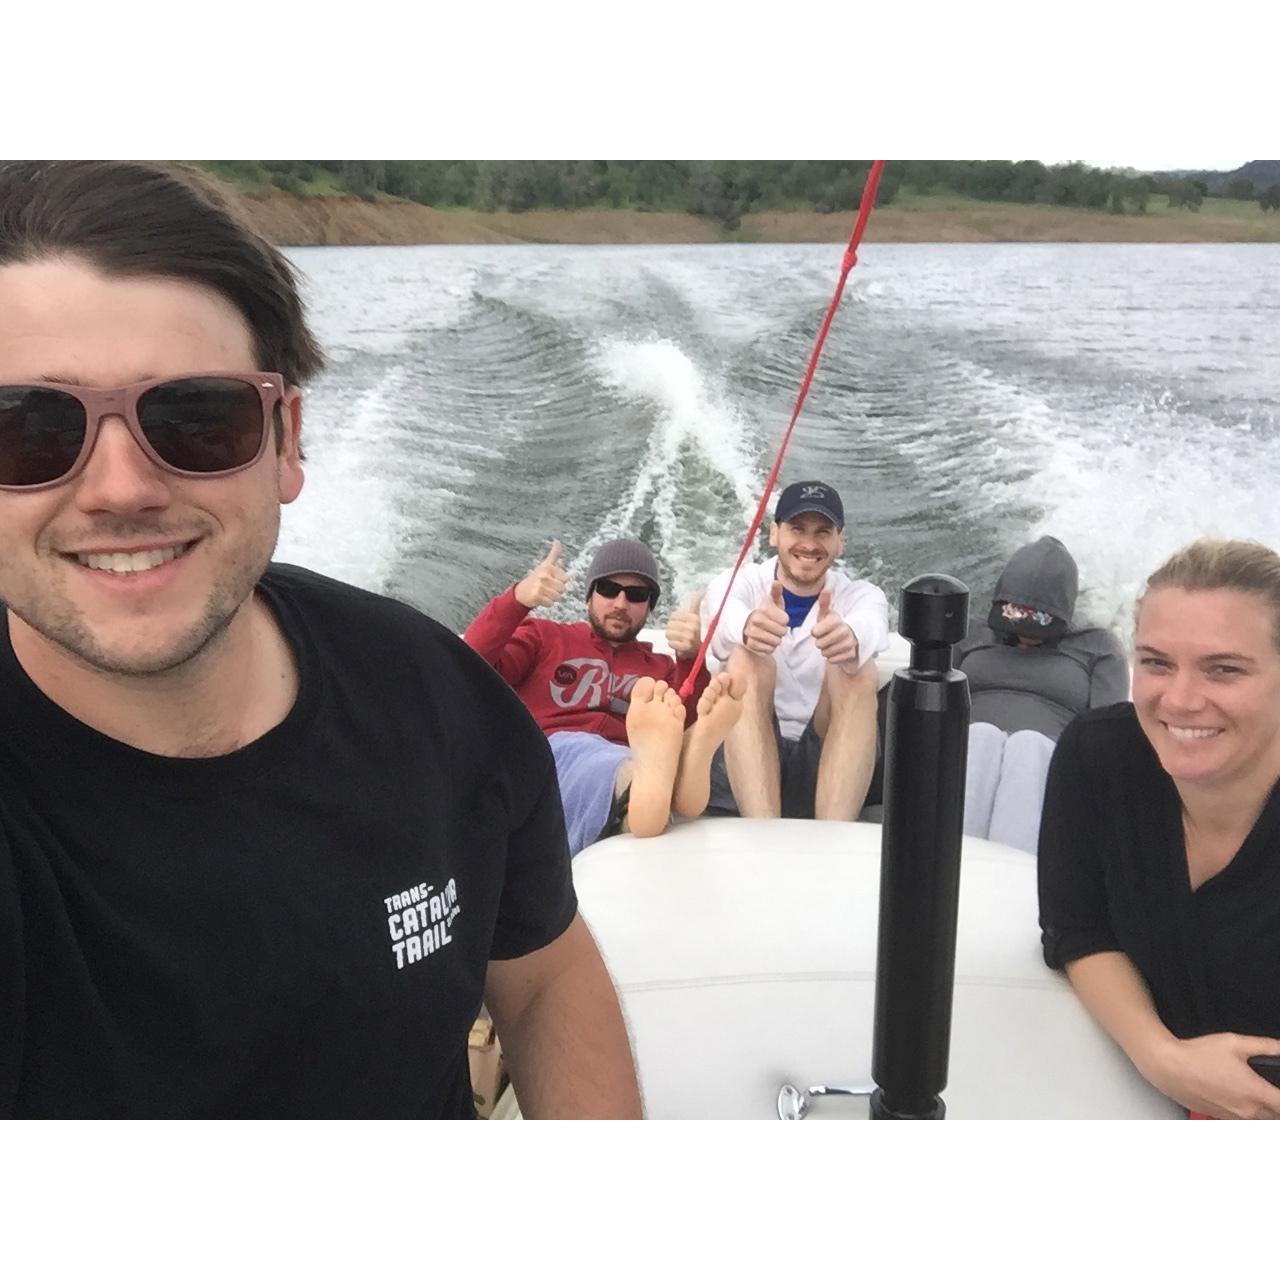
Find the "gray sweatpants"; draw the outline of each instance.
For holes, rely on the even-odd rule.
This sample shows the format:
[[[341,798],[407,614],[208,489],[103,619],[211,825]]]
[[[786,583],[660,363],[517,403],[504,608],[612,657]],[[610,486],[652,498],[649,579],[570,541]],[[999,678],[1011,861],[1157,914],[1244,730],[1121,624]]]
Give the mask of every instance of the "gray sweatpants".
[[[964,823],[965,835],[973,835],[1036,853],[1046,778],[1055,743],[1044,735],[1028,729],[1008,734],[989,723],[975,722],[969,728]]]

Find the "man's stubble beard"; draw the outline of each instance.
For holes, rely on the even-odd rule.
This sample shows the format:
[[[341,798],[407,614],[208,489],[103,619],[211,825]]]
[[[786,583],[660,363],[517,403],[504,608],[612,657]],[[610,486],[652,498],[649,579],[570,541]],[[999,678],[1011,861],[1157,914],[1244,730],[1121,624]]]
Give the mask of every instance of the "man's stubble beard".
[[[279,537],[279,515],[260,554],[228,564],[224,575],[213,583],[201,617],[161,653],[139,661],[112,654],[102,645],[80,613],[67,601],[60,601],[62,607],[47,612],[6,601],[7,607],[32,629],[87,671],[119,678],[150,677],[176,671],[216,647],[244,605],[251,599],[257,584],[273,556]]]
[[[588,621],[594,633],[607,642],[614,645],[628,643],[635,640],[645,625],[644,621],[635,626],[619,637],[615,637],[608,634],[601,623],[593,616],[589,614]]]
[[[834,558],[827,560],[823,566],[821,572],[809,580],[804,580],[795,572],[796,562],[788,556],[788,561],[781,564],[780,577],[784,578],[784,586],[794,594],[806,597],[819,594],[826,585],[827,576],[834,566]]]
[[[225,633],[244,602],[227,608],[222,599],[211,597],[201,618],[183,635],[164,652],[142,660],[132,660],[114,655],[105,649],[78,616],[70,613],[54,618],[33,616],[15,607],[9,606],[26,624],[69,657],[82,668],[97,674],[126,678],[158,676],[180,669],[214,646]]]

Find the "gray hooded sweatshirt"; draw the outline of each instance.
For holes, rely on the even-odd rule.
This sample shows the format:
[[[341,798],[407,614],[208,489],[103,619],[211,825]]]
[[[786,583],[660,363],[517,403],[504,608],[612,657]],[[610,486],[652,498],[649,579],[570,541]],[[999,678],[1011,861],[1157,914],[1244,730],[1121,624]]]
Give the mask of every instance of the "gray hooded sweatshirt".
[[[996,584],[991,618],[971,621],[968,634],[955,648],[955,665],[967,675],[970,684],[973,722],[988,722],[1009,733],[1031,728],[1055,741],[1069,722],[1088,709],[1129,700],[1129,670],[1120,641],[1106,628],[1071,629],[1078,589],[1078,571],[1075,561],[1060,541],[1047,535],[1015,551]],[[1059,639],[1048,638],[1038,645],[1021,647],[1012,625],[998,616],[1003,603],[1027,606],[1061,621],[1043,628],[1049,638],[1066,626]],[[1019,627],[1026,634],[1036,634],[1035,623]]]

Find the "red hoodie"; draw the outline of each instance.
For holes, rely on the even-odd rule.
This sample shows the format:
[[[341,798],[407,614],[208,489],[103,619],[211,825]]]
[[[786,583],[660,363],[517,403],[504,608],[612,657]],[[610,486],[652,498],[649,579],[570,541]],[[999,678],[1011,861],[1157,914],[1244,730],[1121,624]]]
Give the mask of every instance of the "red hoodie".
[[[631,690],[638,678],[649,676],[679,689],[692,665],[655,652],[649,642],[631,641],[615,646],[597,635],[587,622],[565,624],[529,616],[529,610],[516,600],[514,587],[488,603],[464,633],[464,640],[493,666],[517,692],[545,734],[569,730],[595,733],[616,743],[627,745],[625,720]],[[697,699],[709,680],[704,667],[688,705],[686,723],[692,722]]]

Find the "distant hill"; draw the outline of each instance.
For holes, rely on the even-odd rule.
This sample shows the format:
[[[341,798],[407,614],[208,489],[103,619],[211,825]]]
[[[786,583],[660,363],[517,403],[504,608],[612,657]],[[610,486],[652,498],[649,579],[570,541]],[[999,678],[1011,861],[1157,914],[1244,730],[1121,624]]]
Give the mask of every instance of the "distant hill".
[[[1253,160],[1242,166],[1233,173],[1226,175],[1227,179],[1236,178],[1244,178],[1252,181],[1256,190],[1262,190],[1280,182],[1280,160]]]
[[[1169,171],[1151,175],[1158,179],[1178,180],[1185,179],[1198,180],[1204,183],[1209,193],[1215,195],[1224,193],[1233,181],[1244,179],[1252,182],[1254,191],[1260,193],[1274,184],[1280,184],[1280,160],[1252,160],[1232,171],[1203,171],[1191,170]]]

